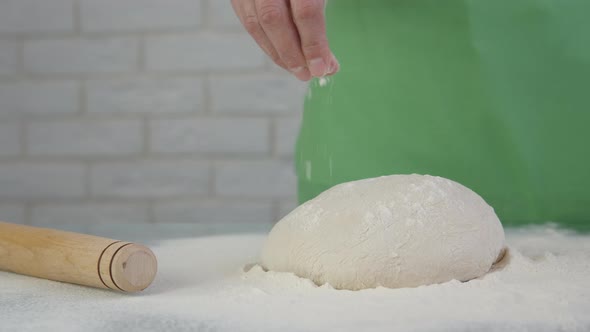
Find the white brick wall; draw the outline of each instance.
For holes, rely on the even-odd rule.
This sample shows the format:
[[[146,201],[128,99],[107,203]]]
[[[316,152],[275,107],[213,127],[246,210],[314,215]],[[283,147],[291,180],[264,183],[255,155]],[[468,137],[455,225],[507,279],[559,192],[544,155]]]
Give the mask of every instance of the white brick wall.
[[[12,75],[16,73],[17,69],[17,43],[10,41],[4,41],[0,40],[0,77],[4,75]]]
[[[87,110],[91,113],[101,112],[106,113],[110,112],[123,113],[149,113],[202,112],[203,98],[203,84],[201,78],[151,78],[141,77],[141,78],[110,80],[87,81]]]
[[[180,119],[153,120],[151,124],[151,138],[150,145],[154,153],[215,153],[222,154],[226,153],[241,154],[263,154],[269,152],[269,133],[270,125],[268,119],[240,118],[184,118]]]
[[[90,175],[91,193],[95,197],[128,198],[169,197],[177,197],[197,195],[207,195],[209,186],[209,167],[206,163],[189,161],[144,161],[140,162],[119,162],[99,164],[93,167]]]
[[[138,39],[124,37],[122,38],[84,38],[41,40],[26,41],[24,45],[23,63],[25,71],[36,74],[89,74],[112,73],[125,73],[134,72],[138,67]]]
[[[222,163],[216,167],[215,187],[216,193],[221,196],[236,197],[256,197],[279,198],[289,197],[293,195],[293,189],[296,183],[293,168],[290,162],[267,161],[245,161],[243,162],[234,162]]]
[[[10,81],[4,82],[0,81],[0,116],[8,114],[15,115],[22,115],[25,113],[48,114],[73,113],[77,112],[79,108],[79,88],[77,82],[60,80],[52,81]]]
[[[260,69],[265,63],[263,53],[258,50],[254,41],[244,34],[226,33],[215,34],[211,33],[203,33],[201,34],[183,34],[152,37],[148,38],[146,44],[146,65],[148,70],[159,71],[204,71],[215,70],[226,71],[240,69]]]
[[[90,225],[100,223],[119,223],[124,220],[127,223],[144,223],[148,221],[148,208],[147,204],[139,203],[129,203],[125,204],[117,203],[81,203],[59,204],[54,203],[52,204],[42,204],[34,206],[31,213],[31,224],[41,226],[47,226],[67,224],[85,223]]]
[[[293,156],[294,151],[296,142],[296,138],[299,132],[300,126],[300,117],[288,117],[284,118],[278,119],[275,127],[276,129],[275,137],[276,151],[278,155],[284,157],[289,158]]]
[[[291,77],[271,75],[249,75],[245,76],[224,76],[211,79],[212,108],[214,112],[223,113],[246,114],[283,114],[293,113],[293,110],[297,110],[303,99],[303,93],[302,84]]]
[[[44,226],[79,223],[90,225],[99,223],[250,222],[274,222],[295,206],[296,182],[293,167],[293,146],[297,135],[305,85],[276,69],[242,29],[227,0],[0,0],[0,220]]]
[[[86,173],[84,167],[76,164],[62,163],[44,163],[9,162],[0,164],[0,200],[16,200],[23,201],[41,199],[49,199],[76,198],[85,195],[85,177]]]
[[[142,132],[142,123],[138,120],[130,120],[122,119],[105,121],[101,120],[70,120],[35,122],[30,123],[27,129],[27,150],[30,155],[37,156],[95,156],[138,155],[142,150],[143,141]]]
[[[36,33],[59,32],[68,32],[73,30],[73,11],[74,9],[73,0],[2,0],[0,3],[0,34],[21,33]]]
[[[298,205],[297,201],[293,196],[293,198],[279,202],[279,209],[278,213],[279,213],[278,217],[279,219],[285,216],[295,209]]]
[[[241,222],[246,223],[269,222],[273,222],[272,202],[228,201],[192,200],[193,201],[163,202],[155,205],[155,221],[163,223],[183,223],[190,222],[205,223],[228,222]]]
[[[22,148],[21,133],[21,125],[19,122],[11,121],[0,122],[0,157],[11,156],[17,155],[21,153]]]
[[[237,29],[241,28],[241,24],[239,20],[232,10],[231,5],[227,5],[229,1],[221,0],[211,0],[208,2],[209,10],[208,17],[210,22],[212,26],[220,28],[230,28]]]
[[[139,31],[139,32],[162,29],[181,28],[197,28],[200,20],[200,12],[201,4],[199,0],[81,0],[81,15],[82,29],[85,31]]]

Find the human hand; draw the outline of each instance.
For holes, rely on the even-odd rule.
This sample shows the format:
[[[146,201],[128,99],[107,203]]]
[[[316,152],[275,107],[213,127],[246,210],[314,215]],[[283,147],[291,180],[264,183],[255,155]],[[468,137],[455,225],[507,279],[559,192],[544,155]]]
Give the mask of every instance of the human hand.
[[[306,81],[314,77],[321,77],[334,74],[339,70],[339,64],[329,47],[327,38],[324,12],[325,0],[231,0],[235,12],[246,29],[265,53],[279,66],[289,71],[300,80]]]

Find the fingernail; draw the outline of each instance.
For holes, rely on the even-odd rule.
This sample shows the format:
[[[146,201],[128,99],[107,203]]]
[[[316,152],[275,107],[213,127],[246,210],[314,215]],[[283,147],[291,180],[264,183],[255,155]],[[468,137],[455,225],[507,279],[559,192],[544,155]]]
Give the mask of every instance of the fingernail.
[[[320,77],[324,76],[327,72],[327,67],[323,59],[319,58],[314,59],[310,60],[309,65],[309,69],[312,75],[316,77]]]

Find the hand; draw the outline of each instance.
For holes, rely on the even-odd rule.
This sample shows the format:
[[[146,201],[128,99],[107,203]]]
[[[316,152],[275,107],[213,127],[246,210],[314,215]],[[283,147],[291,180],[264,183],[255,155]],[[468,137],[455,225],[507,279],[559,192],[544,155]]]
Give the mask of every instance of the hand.
[[[326,33],[325,18],[324,14],[325,0],[232,0],[231,3],[241,22],[260,47],[277,65],[287,70],[301,80],[306,81],[314,77],[321,77],[334,74],[339,70],[339,64],[329,47]]]

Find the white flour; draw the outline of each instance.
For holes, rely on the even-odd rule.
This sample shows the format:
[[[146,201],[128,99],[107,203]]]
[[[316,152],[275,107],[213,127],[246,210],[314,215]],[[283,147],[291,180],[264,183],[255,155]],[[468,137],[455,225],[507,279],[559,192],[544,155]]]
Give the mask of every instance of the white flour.
[[[454,281],[438,285],[400,289],[372,289],[361,291],[339,291],[327,286],[318,287],[309,281],[290,274],[266,272],[255,266],[245,273],[240,267],[255,261],[264,235],[240,235],[173,240],[162,243],[154,248],[160,263],[159,275],[154,285],[141,295],[128,295],[42,280],[0,272],[0,331],[53,331],[162,331],[166,330],[195,331],[470,331],[590,331],[590,237],[566,233],[551,227],[540,228],[507,232],[507,242],[511,248],[511,261],[504,269],[491,273],[480,279],[464,283]]]

